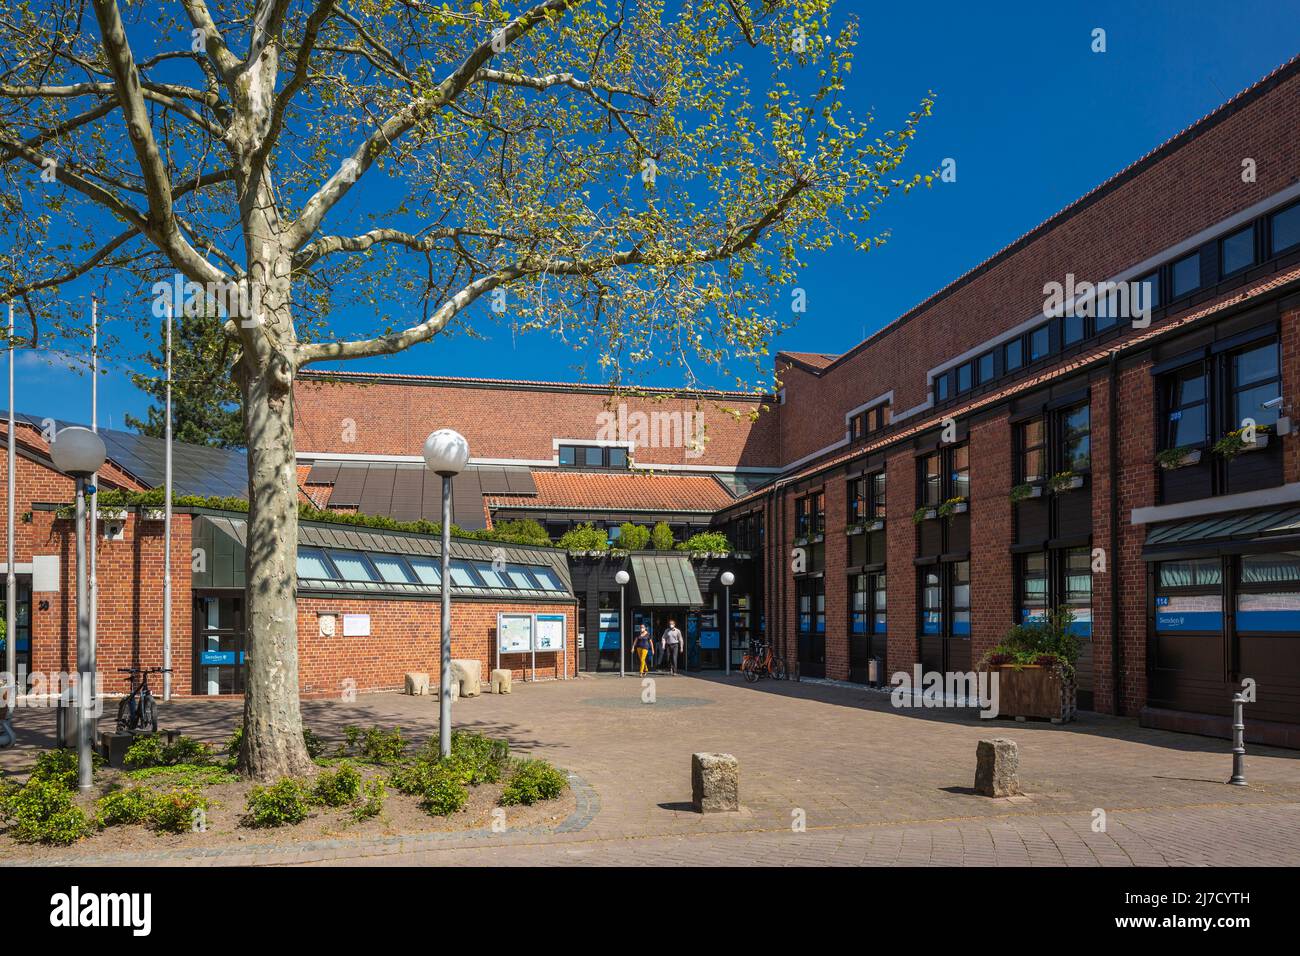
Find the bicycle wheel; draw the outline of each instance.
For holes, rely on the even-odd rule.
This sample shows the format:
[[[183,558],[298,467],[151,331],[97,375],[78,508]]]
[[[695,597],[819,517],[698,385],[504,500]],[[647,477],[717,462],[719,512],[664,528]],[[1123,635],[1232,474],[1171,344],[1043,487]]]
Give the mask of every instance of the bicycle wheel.
[[[130,707],[131,697],[124,697],[119,703],[117,712],[116,727],[118,733],[126,732],[130,727]]]
[[[757,681],[758,677],[755,660],[747,657],[742,662],[741,668],[745,681],[752,683]]]
[[[782,659],[777,658],[772,661],[771,669],[771,673],[774,679],[779,680],[786,680],[787,674],[785,664]]]
[[[140,719],[139,723],[142,728],[146,728],[152,732],[157,732],[158,726],[155,700],[151,694],[145,694],[142,698],[140,710]]]

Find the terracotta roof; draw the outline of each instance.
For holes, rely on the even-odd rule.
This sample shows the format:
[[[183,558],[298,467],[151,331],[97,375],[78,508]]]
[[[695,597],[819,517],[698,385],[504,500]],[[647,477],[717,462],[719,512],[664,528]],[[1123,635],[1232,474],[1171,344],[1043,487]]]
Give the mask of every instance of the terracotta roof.
[[[734,499],[715,478],[709,475],[672,475],[639,473],[609,474],[537,470],[532,473],[538,490],[536,495],[507,495],[485,496],[487,507],[518,508],[541,510],[592,510],[629,511],[688,511],[712,513],[732,503]]]
[[[835,354],[806,352],[782,351],[778,353],[778,359],[784,358],[803,366],[816,373],[829,366],[840,357]]]
[[[1083,352],[1071,360],[1043,371],[1036,375],[957,407],[946,407],[906,428],[858,448],[810,464],[760,489],[735,500],[732,504],[744,504],[760,498],[779,487],[899,444],[937,426],[945,419],[962,417],[1081,370],[1098,362],[1106,360],[1113,354],[1124,352],[1175,332],[1199,320],[1300,280],[1300,266],[1293,266],[1285,270],[1259,279],[1250,285],[1194,307],[1176,318],[1134,336],[1120,339],[1105,346]]]

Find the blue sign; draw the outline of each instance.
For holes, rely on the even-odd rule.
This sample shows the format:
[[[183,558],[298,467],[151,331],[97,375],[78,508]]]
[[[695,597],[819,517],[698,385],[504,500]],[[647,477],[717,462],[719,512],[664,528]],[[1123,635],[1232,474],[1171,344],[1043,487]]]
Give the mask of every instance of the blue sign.
[[[1237,631],[1242,632],[1289,632],[1292,636],[1300,634],[1300,610],[1239,610],[1237,614]]]
[[[200,654],[200,664],[204,666],[228,666],[235,665],[237,660],[237,651],[205,651]],[[244,652],[238,652],[238,664],[244,664]]]
[[[700,633],[699,644],[700,648],[715,649],[720,647],[720,632],[716,630],[702,630]]]
[[[1156,614],[1156,630],[1162,632],[1217,632],[1222,630],[1222,613],[1215,611],[1185,611],[1187,612],[1160,613]]]
[[[620,636],[618,630],[610,631],[603,630],[599,632],[599,650],[618,650],[620,645]]]

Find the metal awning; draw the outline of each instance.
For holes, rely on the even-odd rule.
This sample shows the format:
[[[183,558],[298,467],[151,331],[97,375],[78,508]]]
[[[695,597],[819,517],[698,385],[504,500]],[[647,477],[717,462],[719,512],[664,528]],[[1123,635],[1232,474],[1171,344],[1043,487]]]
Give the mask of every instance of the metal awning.
[[[1270,540],[1300,535],[1300,508],[1294,507],[1196,518],[1152,526],[1148,532],[1143,553],[1146,558],[1165,556],[1171,551],[1198,546],[1211,547],[1229,545],[1238,546],[1253,542],[1267,545]]]
[[[683,555],[633,555],[630,560],[641,606],[688,607],[704,606],[704,602],[689,558]]]

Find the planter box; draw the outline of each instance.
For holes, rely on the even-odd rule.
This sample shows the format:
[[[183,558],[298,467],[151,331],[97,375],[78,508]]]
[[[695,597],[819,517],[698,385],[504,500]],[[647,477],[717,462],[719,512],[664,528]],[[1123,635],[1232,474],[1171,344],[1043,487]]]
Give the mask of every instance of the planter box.
[[[1084,481],[1083,476],[1074,476],[1066,484],[1053,488],[1054,492],[1058,494],[1066,493],[1070,491],[1079,489],[1083,487]]]
[[[124,521],[127,517],[127,510],[122,508],[103,508],[98,510],[97,516],[99,521]]]
[[[869,532],[873,532],[883,530],[885,522],[881,519],[874,519],[845,527],[845,534],[851,536]]]
[[[1035,484],[1030,487],[1029,494],[1024,498],[1017,500],[1028,500],[1041,498],[1043,493],[1043,485]]]
[[[141,518],[145,521],[165,521],[165,509],[159,508],[150,508],[141,510]]]
[[[968,512],[969,504],[964,502],[951,507],[950,515],[961,514]]]
[[[1039,665],[1027,665],[1018,669],[1010,665],[996,665],[990,670],[998,675],[998,717],[1050,719],[1054,722],[1065,722],[1075,719],[1077,708],[1077,688],[1074,681],[1065,682],[1056,671]]]
[[[1199,449],[1193,449],[1186,454],[1180,461],[1175,464],[1162,464],[1161,467],[1166,470],[1176,470],[1181,468],[1195,465],[1200,463],[1202,456],[1202,451]]]
[[[1268,447],[1270,436],[1268,433],[1257,433],[1254,443],[1245,443],[1240,451],[1243,454],[1264,449]]]

